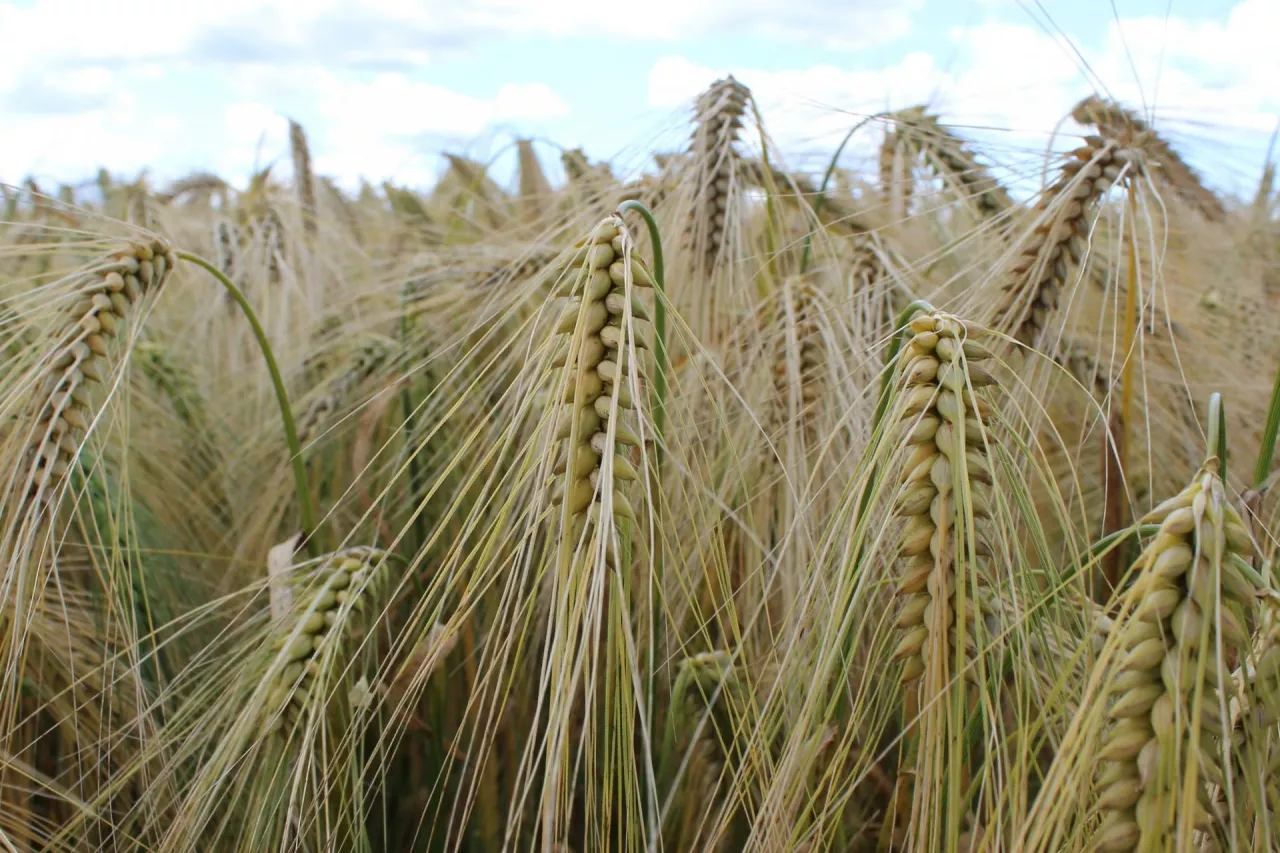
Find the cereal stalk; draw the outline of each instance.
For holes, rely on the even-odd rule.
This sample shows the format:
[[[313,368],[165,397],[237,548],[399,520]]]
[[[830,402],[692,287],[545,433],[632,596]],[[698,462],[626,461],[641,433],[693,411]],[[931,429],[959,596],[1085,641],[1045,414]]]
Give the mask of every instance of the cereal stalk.
[[[293,414],[286,389],[268,338],[255,313],[242,292],[216,266],[196,255],[183,251],[178,251],[177,258],[193,263],[205,269],[223,286],[230,297],[240,308],[250,325],[259,348],[263,355],[274,389],[285,434],[286,443],[290,452],[301,525],[305,533],[308,550],[314,549],[313,539],[315,519],[304,460]]]

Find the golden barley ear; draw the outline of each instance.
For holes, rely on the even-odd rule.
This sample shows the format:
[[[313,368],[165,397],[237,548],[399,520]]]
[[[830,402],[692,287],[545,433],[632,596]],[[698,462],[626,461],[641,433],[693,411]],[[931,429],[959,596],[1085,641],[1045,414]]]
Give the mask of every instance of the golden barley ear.
[[[966,724],[950,715],[943,697],[957,690],[967,693],[966,707],[973,711],[983,684],[983,667],[974,665],[986,645],[992,611],[988,589],[997,573],[989,564],[992,554],[986,530],[992,511],[990,448],[995,440],[990,431],[995,412],[980,390],[995,381],[978,363],[992,356],[980,341],[986,330],[945,313],[920,313],[909,322],[912,337],[902,350],[902,382],[899,430],[908,451],[894,511],[906,521],[898,548],[904,563],[895,588],[901,603],[895,620],[899,639],[892,657],[902,665],[900,678],[907,691],[904,718],[912,722],[919,714],[919,749],[914,770],[900,776],[899,785],[912,788],[899,793],[899,810],[912,809],[905,831],[922,839],[946,812],[941,806],[941,791],[946,790],[947,766],[964,759],[950,748],[944,762],[929,744],[954,744]]]
[[[1115,141],[1092,136],[1086,138],[1085,145],[1073,151],[1055,183],[1047,189],[1036,206],[1034,226],[1020,246],[1020,255],[1007,276],[996,312],[995,326],[1029,348],[1039,345],[1072,268],[1082,263],[1091,210],[1114,183],[1141,161],[1141,155],[1132,149],[1123,148]]]
[[[910,165],[904,158],[921,156],[930,170],[971,202],[983,218],[997,218],[1011,210],[1013,202],[1008,193],[979,161],[971,149],[963,140],[941,124],[937,116],[929,113],[924,106],[916,106],[888,116],[894,123],[894,129],[887,132],[881,155],[882,182],[887,187],[893,187],[891,182],[904,181],[903,195],[910,198]]]
[[[289,138],[296,194],[302,216],[304,231],[309,237],[314,235],[317,227],[315,179],[312,171],[311,156],[305,131],[299,123],[291,119],[289,123]]]
[[[1097,849],[1111,853],[1159,848],[1168,837],[1188,838],[1192,832],[1213,832],[1223,820],[1216,793],[1230,785],[1231,765],[1223,761],[1223,739],[1229,737],[1233,725],[1224,708],[1238,689],[1230,667],[1248,648],[1247,624],[1258,590],[1242,568],[1255,551],[1242,519],[1228,500],[1216,458],[1209,461],[1185,490],[1158,506],[1141,521],[1160,527],[1139,558],[1124,617],[1109,629],[1118,659],[1108,684],[1107,726],[1098,755],[1097,806],[1101,821],[1096,830]]]
[[[1080,100],[1072,110],[1072,116],[1079,124],[1095,126],[1100,134],[1143,152],[1153,171],[1167,182],[1178,197],[1211,222],[1223,222],[1226,218],[1226,211],[1220,199],[1206,187],[1201,178],[1165,139],[1160,136],[1148,123],[1134,112],[1115,102],[1093,95]]]
[[[695,200],[685,234],[685,242],[692,254],[695,278],[708,277],[722,259],[726,240],[726,224],[735,177],[741,156],[736,146],[751,96],[750,90],[731,76],[715,82],[698,98],[695,109],[695,125],[689,151]]]

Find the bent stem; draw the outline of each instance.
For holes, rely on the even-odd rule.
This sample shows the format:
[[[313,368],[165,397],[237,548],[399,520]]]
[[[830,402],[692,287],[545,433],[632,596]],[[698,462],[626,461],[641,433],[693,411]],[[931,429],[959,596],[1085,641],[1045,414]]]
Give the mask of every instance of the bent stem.
[[[655,438],[652,488],[654,545],[651,556],[653,570],[650,580],[649,618],[650,622],[650,653],[655,659],[662,644],[659,628],[659,599],[664,588],[664,564],[663,543],[656,538],[662,499],[662,464],[664,448],[667,384],[665,263],[660,231],[651,211],[639,200],[628,200],[619,205],[616,213],[621,217],[626,211],[636,211],[644,219],[649,233],[653,256],[653,279],[657,291],[653,318],[654,332],[653,346],[655,371],[652,405]],[[654,731],[656,703],[656,661],[651,660],[649,670],[647,721],[649,732]],[[650,831],[655,839],[661,826],[657,802],[661,790],[654,790],[648,798]],[[668,745],[664,741],[658,759],[659,766],[665,768],[668,764]]]
[[[1217,457],[1219,465],[1219,475],[1225,484],[1227,477],[1227,450],[1225,405],[1219,392],[1213,392],[1210,396],[1208,410],[1208,418],[1209,422],[1206,458]]]
[[[855,132],[872,120],[879,118],[882,114],[877,114],[866,118],[854,125],[847,133],[835,150],[827,167],[812,209],[815,219],[821,212],[826,196],[827,189],[839,159]],[[815,228],[811,226],[806,236],[805,243],[801,257],[799,271],[802,276],[807,270],[810,262],[813,236]]]
[[[653,418],[655,433],[655,448],[656,466],[660,473],[664,439],[667,387],[667,375],[665,265],[660,231],[651,211],[639,200],[627,200],[616,209],[619,215],[632,210],[638,212],[644,219],[649,233],[653,254],[653,274],[658,296],[655,300],[654,327],[654,344],[655,372],[653,402]]]
[[[255,313],[239,288],[234,285],[221,270],[203,258],[185,251],[177,251],[178,257],[205,269],[223,286],[242,311],[250,325],[272,381],[284,429],[286,443],[290,452],[301,526],[308,552],[315,556],[314,535],[314,514],[308,481],[295,421],[282,378],[269,341]]]

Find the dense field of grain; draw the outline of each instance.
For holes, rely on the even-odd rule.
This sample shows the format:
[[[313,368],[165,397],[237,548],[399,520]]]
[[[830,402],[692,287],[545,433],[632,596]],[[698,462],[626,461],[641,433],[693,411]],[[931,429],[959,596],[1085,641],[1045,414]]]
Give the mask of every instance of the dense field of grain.
[[[304,128],[291,126],[291,156],[239,187],[200,173],[163,188],[101,176],[93,189],[6,185],[0,229],[0,562],[0,851],[300,851],[1183,851],[1280,849],[1280,605],[1272,458],[1280,416],[1280,221],[1269,168],[1254,199],[1225,198],[1208,190],[1167,138],[1126,106],[1095,98],[1061,108],[1092,133],[1039,163],[1030,188],[1003,185],[1001,160],[924,107],[850,121],[854,138],[879,148],[879,169],[790,169],[749,89],[728,77],[691,104],[688,144],[627,179],[571,150],[552,171],[532,142],[519,143],[513,180],[459,155],[431,188],[365,185],[356,194],[313,172]]]

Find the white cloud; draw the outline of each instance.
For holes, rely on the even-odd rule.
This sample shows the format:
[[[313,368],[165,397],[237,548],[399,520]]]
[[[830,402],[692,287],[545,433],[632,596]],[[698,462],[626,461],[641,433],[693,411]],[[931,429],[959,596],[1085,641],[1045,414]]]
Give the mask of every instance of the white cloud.
[[[892,40],[908,32],[911,14],[924,0],[899,0],[891,5],[873,0],[792,0],[788,4],[769,0],[650,0],[643,8],[611,9],[595,0],[475,0],[460,3],[455,0],[221,0],[215,3],[175,3],[165,0],[35,0],[28,6],[0,6],[0,32],[5,33],[5,51],[0,54],[0,92],[15,82],[19,70],[63,65],[132,64],[152,61],[244,63],[258,61],[278,64],[322,62],[329,66],[404,68],[427,65],[435,55],[499,36],[544,37],[694,38],[752,33],[832,45],[858,46]]]
[[[100,162],[125,173],[149,166],[168,178],[195,168],[214,169],[238,181],[256,159],[283,155],[286,113],[306,125],[318,169],[347,180],[361,174],[427,181],[438,166],[433,153],[512,124],[525,134],[565,128],[573,105],[536,78],[536,66],[511,64],[508,81],[465,91],[423,79],[436,57],[507,34],[558,52],[561,38],[584,37],[693,41],[750,34],[753,44],[803,43],[842,47],[891,42],[922,26],[923,0],[695,0],[655,0],[619,13],[595,0],[229,0],[208,4],[147,0],[35,0],[21,7],[0,3],[0,111],[7,129],[0,137],[0,176],[13,181],[26,170],[60,179],[87,177]],[[766,70],[749,61],[731,68],[711,68],[677,54],[660,59],[648,73],[648,105],[671,112],[728,70],[753,88],[772,136],[797,164],[807,151],[827,153],[857,117],[926,101],[964,133],[1036,171],[1048,134],[1074,101],[1100,80],[1108,93],[1138,105],[1157,95],[1156,124],[1203,159],[1208,143],[1243,176],[1280,110],[1280,53],[1270,49],[1280,18],[1277,0],[1241,0],[1222,21],[1132,17],[1099,29],[1082,61],[1069,46],[1028,23],[1021,6],[1004,0],[962,0],[993,20],[947,34],[949,42],[905,53],[886,66],[853,70],[828,64]],[[201,88],[174,96],[175,81],[195,79]],[[579,138],[561,141],[592,146],[591,127],[583,121]],[[852,153],[873,156],[871,132]],[[850,51],[851,62],[870,54]]]
[[[365,82],[347,80],[337,74],[319,70],[310,74],[309,98],[318,120],[307,128],[316,169],[350,183],[356,176],[392,177],[401,182],[424,183],[433,179],[438,163],[434,152],[444,145],[460,145],[500,123],[519,120],[522,127],[536,126],[538,122],[568,115],[570,105],[543,83],[504,84],[489,98],[470,96],[434,84],[417,81],[400,72],[384,72]],[[287,120],[279,112],[258,101],[241,101],[227,108],[225,116],[231,141],[225,165],[228,174],[243,174],[251,164],[251,154],[260,139],[264,150],[279,152],[286,150]]]
[[[1077,100],[1093,92],[1096,80],[1105,85],[1101,92],[1135,106],[1150,102],[1159,81],[1155,125],[1189,150],[1190,159],[1231,190],[1234,179],[1255,180],[1260,146],[1274,127],[1280,104],[1274,81],[1280,80],[1280,54],[1268,48],[1269,34],[1280,30],[1280,5],[1271,0],[1243,0],[1223,22],[1131,18],[1111,25],[1099,51],[1075,48],[1028,24],[994,21],[950,33],[957,55],[954,67],[943,66],[929,52],[910,53],[889,67],[852,71],[824,65],[778,71],[742,66],[712,69],[680,56],[668,56],[655,63],[648,78],[650,106],[667,107],[687,103],[710,82],[730,72],[753,90],[772,138],[786,151],[829,150],[859,117],[925,102],[962,133],[995,148],[1013,168],[1035,172],[1051,133]],[[870,157],[879,134],[869,129],[851,149],[851,155]],[[1084,131],[1068,120],[1060,130],[1068,135]]]

